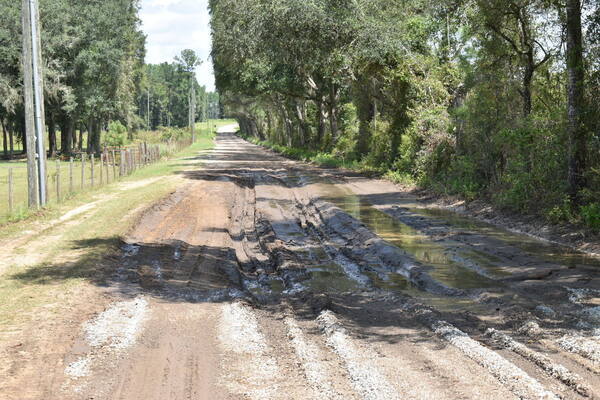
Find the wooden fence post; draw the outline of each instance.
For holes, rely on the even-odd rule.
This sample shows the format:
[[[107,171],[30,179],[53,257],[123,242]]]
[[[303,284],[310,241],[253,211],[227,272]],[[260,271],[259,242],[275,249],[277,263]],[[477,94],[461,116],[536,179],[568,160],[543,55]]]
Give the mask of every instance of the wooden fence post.
[[[113,177],[113,181],[117,179],[116,176],[116,154],[114,148],[112,151],[112,161]]]
[[[73,191],[73,157],[70,157],[69,168],[69,193],[72,193]]]
[[[8,172],[8,194],[9,212],[9,216],[12,216],[14,209],[13,199],[14,195],[13,182],[13,169],[9,167]]]
[[[144,155],[146,164],[147,166],[150,162],[148,155],[148,149],[147,142],[144,142],[143,145],[144,151]]]
[[[106,180],[106,184],[109,184],[110,179],[109,178],[109,156],[108,151],[105,151],[104,156],[105,166]]]
[[[95,171],[94,164],[95,164],[94,156],[93,152],[90,156],[91,168],[91,185],[92,189],[94,187]]]
[[[56,187],[57,199],[57,203],[61,203],[61,175],[60,160],[56,158]]]
[[[120,153],[119,171],[120,178],[121,177],[124,175],[124,168],[123,164],[124,156],[124,152],[121,148]]]
[[[104,162],[103,153],[101,153],[100,156],[100,186],[104,185],[104,167]]]
[[[84,189],[85,185],[85,153],[83,153],[81,154],[82,158],[81,177],[81,189]]]

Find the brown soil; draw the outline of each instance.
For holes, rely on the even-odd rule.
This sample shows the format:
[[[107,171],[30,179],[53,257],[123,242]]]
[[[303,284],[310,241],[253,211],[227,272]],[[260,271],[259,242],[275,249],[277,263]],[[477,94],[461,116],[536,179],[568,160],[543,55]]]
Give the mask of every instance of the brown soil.
[[[600,292],[595,262],[577,254],[445,212],[431,212],[413,196],[386,182],[289,161],[224,132],[218,136],[216,150],[198,157],[206,163],[203,170],[182,172],[185,183],[171,196],[147,210],[124,241],[122,253],[107,261],[104,293],[110,293],[110,299],[84,298],[103,305],[93,307],[74,300],[71,319],[55,319],[52,330],[28,337],[45,357],[22,358],[17,347],[5,356],[25,360],[9,370],[8,399],[51,399],[323,399],[422,399],[595,398],[600,388],[596,308]],[[588,347],[566,345],[565,338]]]

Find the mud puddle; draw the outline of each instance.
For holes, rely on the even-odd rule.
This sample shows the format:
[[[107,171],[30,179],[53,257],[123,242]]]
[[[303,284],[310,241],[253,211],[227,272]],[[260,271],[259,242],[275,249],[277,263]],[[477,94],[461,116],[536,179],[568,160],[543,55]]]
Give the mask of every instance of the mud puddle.
[[[497,287],[498,283],[462,266],[453,260],[444,247],[437,244],[420,234],[416,230],[376,209],[368,203],[353,195],[340,196],[324,198],[363,223],[372,231],[389,243],[402,249],[423,264],[433,267],[429,274],[435,279],[451,287],[459,289],[471,289]]]
[[[519,249],[542,260],[571,267],[580,267],[597,268],[600,272],[600,259],[558,244],[539,240],[526,234],[521,234],[502,229],[490,224],[470,218],[462,216],[452,211],[441,209],[434,209],[413,207],[408,209],[412,213],[438,221],[442,222],[451,227],[465,230],[492,238]]]

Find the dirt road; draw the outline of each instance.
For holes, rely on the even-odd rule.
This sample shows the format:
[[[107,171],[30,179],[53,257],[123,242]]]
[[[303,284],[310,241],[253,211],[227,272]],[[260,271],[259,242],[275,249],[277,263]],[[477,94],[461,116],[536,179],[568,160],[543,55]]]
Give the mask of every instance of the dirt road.
[[[148,210],[126,239],[121,256],[113,260],[107,281],[114,300],[101,313],[82,323],[66,354],[57,354],[53,382],[40,398],[73,399],[562,399],[596,398],[600,392],[600,286],[597,260],[446,212],[424,208],[414,197],[385,182],[286,160],[223,131],[219,134],[215,151],[201,155],[205,169],[183,172],[187,182],[169,197]]]

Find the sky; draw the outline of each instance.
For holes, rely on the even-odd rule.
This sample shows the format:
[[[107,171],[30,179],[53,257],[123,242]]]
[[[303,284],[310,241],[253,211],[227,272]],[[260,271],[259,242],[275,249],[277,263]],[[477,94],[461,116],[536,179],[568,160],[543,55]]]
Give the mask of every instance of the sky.
[[[154,64],[164,62],[170,62],[184,49],[193,49],[204,62],[197,70],[197,75],[200,85],[206,86],[208,90],[214,91],[214,77],[212,67],[212,63],[209,59],[211,44],[208,5],[208,0],[142,0],[140,16],[142,21],[142,29],[147,34],[146,52],[146,62]]]

